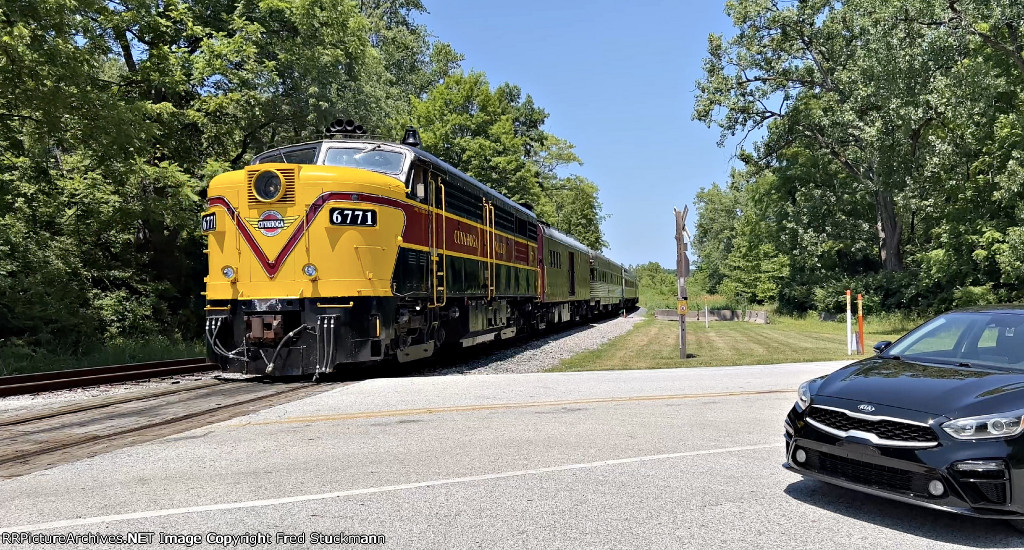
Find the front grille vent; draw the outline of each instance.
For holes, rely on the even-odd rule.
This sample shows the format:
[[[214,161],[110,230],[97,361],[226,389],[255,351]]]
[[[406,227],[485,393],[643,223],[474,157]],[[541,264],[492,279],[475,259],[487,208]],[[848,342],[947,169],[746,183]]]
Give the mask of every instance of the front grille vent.
[[[271,204],[295,204],[295,191],[297,174],[295,168],[277,168],[276,170],[282,177],[284,184],[284,191],[280,199]],[[252,185],[254,179],[257,174],[264,170],[264,168],[252,167],[246,169],[246,182],[249,205],[267,204],[259,200],[254,193]]]
[[[952,471],[967,498],[972,504],[979,505],[988,504],[1005,505],[1010,503],[1010,475],[1004,463],[997,468],[993,469],[969,470],[960,470],[954,465]]]
[[[992,483],[978,482],[977,486],[979,490],[984,496],[985,500],[990,503],[1001,504],[1007,504],[1007,488],[1006,483]]]
[[[930,427],[892,420],[884,419],[873,420],[855,417],[841,411],[812,405],[808,413],[808,418],[830,428],[845,432],[853,430],[870,433],[883,440],[917,443],[931,443],[938,442],[938,438],[935,432]]]
[[[925,474],[859,460],[805,448],[807,458],[802,466],[813,472],[859,484],[884,490],[932,498],[927,489],[929,482],[937,478]]]

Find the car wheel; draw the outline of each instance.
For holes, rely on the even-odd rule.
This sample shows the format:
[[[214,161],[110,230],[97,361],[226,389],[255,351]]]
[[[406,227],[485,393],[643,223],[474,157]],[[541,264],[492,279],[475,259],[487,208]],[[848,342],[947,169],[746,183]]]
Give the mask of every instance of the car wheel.
[[[1011,525],[1019,531],[1024,532],[1024,519],[1011,519],[1007,520]]]

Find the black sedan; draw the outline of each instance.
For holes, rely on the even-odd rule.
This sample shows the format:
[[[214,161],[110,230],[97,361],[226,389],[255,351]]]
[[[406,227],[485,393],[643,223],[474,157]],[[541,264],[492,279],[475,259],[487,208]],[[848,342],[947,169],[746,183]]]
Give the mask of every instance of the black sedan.
[[[868,493],[941,510],[981,517],[1007,519],[1024,531],[1024,360],[1024,306],[1000,306],[947,313],[927,322],[893,343],[881,342],[874,347],[878,355],[854,363],[831,374],[805,382],[798,389],[798,400],[785,420],[786,460],[785,467],[802,475]]]

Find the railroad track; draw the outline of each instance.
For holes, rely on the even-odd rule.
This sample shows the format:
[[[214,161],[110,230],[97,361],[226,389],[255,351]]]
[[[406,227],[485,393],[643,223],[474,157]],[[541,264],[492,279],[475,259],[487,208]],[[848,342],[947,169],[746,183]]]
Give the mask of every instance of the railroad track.
[[[0,449],[0,479],[10,478],[190,430],[326,391],[346,383],[282,383],[253,378],[234,380],[215,379],[181,383],[165,387],[81,400],[65,405],[34,409],[30,411],[0,414],[0,439],[5,443]]]
[[[220,369],[217,365],[209,362],[204,358],[191,358],[98,367],[18,375],[0,377],[0,397],[91,386],[203,372]]]

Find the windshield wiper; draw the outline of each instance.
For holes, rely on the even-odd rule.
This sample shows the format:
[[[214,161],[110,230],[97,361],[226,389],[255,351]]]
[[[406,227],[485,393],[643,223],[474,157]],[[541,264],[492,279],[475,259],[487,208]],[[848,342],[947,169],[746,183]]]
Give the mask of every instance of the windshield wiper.
[[[367,154],[373,151],[380,149],[383,146],[380,144],[376,144],[354,155],[354,158],[357,158]]]
[[[910,360],[915,362],[946,366],[953,366],[965,368],[973,368],[974,366],[971,362],[961,361],[942,360],[941,358],[919,357],[915,357]]]
[[[889,359],[897,361],[903,361],[902,357],[898,355],[882,355],[881,357],[885,359]]]

